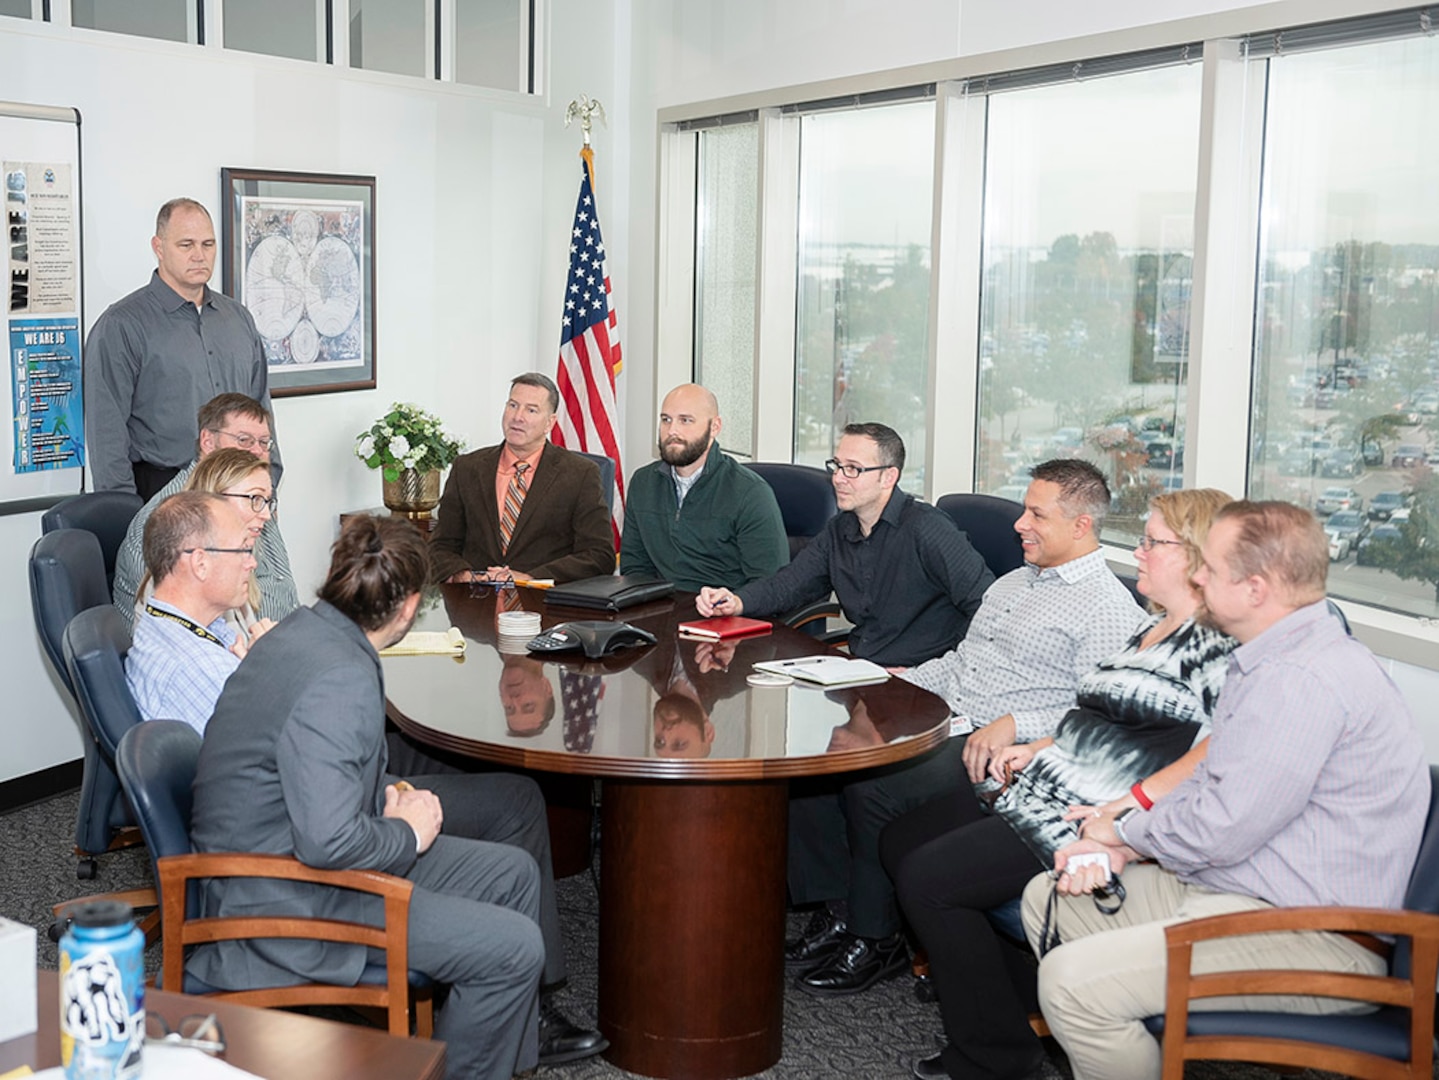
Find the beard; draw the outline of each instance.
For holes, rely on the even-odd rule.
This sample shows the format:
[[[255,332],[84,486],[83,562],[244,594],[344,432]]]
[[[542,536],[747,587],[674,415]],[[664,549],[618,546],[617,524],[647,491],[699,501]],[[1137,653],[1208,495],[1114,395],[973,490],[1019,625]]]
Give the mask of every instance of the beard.
[[[712,425],[708,425],[705,434],[691,442],[667,443],[659,443],[660,458],[669,466],[682,468],[694,464],[706,451],[710,445],[712,434]]]

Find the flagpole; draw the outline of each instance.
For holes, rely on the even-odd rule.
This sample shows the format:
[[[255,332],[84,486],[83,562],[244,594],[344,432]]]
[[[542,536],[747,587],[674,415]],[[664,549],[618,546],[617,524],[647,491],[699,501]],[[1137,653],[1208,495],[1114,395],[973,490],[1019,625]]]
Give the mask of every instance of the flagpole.
[[[624,476],[620,453],[618,400],[616,379],[622,368],[622,350],[594,189],[594,162],[591,136],[595,114],[607,125],[604,108],[598,100],[583,95],[569,103],[565,115],[566,128],[578,120],[582,133],[582,180],[571,231],[569,272],[567,277],[557,378],[561,401],[558,420],[549,438],[558,445],[611,458],[615,466],[615,494],[611,522],[617,551],[624,522]]]

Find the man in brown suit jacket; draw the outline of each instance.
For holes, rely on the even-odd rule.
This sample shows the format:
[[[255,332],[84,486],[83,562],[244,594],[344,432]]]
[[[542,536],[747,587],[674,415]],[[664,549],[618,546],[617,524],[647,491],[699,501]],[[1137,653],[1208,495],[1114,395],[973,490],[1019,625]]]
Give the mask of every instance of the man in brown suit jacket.
[[[431,544],[432,578],[436,581],[458,582],[512,577],[517,581],[538,578],[566,582],[609,573],[615,569],[615,552],[609,512],[602,494],[599,471],[593,461],[547,442],[558,406],[558,390],[547,376],[528,372],[513,379],[502,419],[505,442],[460,456],[452,468],[439,507],[439,522]],[[508,548],[502,544],[501,524],[507,492],[518,471],[525,489]]]

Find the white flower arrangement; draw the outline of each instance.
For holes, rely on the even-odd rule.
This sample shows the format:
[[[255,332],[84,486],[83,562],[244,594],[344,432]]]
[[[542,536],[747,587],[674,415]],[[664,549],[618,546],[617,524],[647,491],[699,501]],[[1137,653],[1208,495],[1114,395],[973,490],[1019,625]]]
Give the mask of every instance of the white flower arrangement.
[[[394,403],[387,414],[356,437],[355,453],[370,469],[382,469],[385,481],[394,482],[403,470],[420,467],[425,470],[442,469],[452,463],[464,450],[464,443],[445,433],[438,418],[411,403]]]

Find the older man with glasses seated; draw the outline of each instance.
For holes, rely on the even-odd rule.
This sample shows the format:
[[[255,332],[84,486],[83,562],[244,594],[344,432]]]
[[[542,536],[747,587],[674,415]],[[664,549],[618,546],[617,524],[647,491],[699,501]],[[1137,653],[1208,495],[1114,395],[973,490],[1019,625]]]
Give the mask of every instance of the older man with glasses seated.
[[[245,515],[236,512],[220,495],[185,490],[165,500],[150,517],[144,531],[145,563],[156,586],[135,626],[133,644],[126,661],[127,681],[143,719],[180,719],[203,734],[221,690],[253,642],[274,625],[262,618],[240,633],[224,619],[227,612],[248,602],[251,574],[255,567],[254,542]]]
[[[144,568],[143,536],[147,521],[162,501],[191,486],[192,476],[200,462],[220,450],[241,450],[268,464],[274,446],[270,413],[257,401],[243,394],[224,393],[207,402],[198,413],[197,457],[149,500],[134,517],[117,554],[113,591],[114,603],[133,630]],[[254,606],[258,617],[279,621],[300,605],[286,549],[274,512],[278,504],[272,490],[262,494],[263,509],[236,502],[236,509],[252,510],[257,564],[253,578],[259,593]]]

